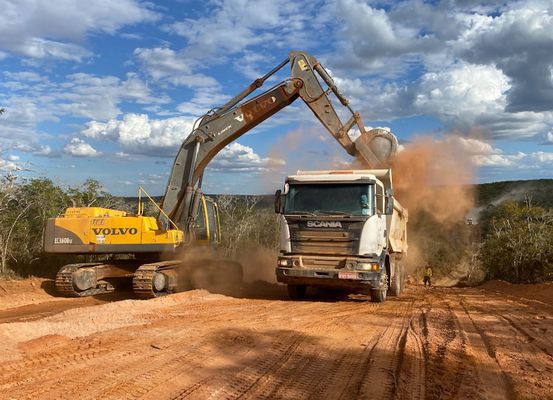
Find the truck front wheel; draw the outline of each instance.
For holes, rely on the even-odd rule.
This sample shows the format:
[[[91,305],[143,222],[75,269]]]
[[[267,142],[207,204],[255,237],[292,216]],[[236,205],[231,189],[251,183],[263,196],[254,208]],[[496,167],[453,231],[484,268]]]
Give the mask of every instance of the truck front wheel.
[[[288,284],[287,286],[289,297],[292,299],[301,299],[305,298],[307,286],[305,285],[296,285]]]
[[[380,289],[371,289],[370,293],[371,299],[372,302],[379,303],[383,303],[386,299],[387,294],[387,290],[386,288],[382,288]]]

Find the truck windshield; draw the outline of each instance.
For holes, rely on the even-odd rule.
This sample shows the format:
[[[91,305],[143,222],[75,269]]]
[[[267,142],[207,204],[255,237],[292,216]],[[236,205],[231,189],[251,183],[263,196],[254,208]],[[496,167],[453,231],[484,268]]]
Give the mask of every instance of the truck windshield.
[[[284,214],[330,215],[368,216],[373,214],[374,207],[373,202],[373,185],[355,183],[349,184],[339,183],[341,184],[330,183],[328,184],[290,184],[288,193],[285,201]]]

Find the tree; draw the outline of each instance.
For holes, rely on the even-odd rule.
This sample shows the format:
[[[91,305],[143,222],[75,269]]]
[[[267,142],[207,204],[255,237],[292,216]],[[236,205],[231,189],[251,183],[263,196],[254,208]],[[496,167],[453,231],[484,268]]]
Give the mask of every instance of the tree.
[[[114,196],[107,192],[101,183],[97,180],[90,178],[88,178],[81,186],[71,187],[66,191],[74,207],[102,207],[122,210],[131,212],[130,207],[120,198]]]
[[[0,178],[0,270],[0,274],[6,274],[8,271],[8,261],[12,259],[16,260],[17,254],[14,250],[13,244],[21,242],[18,240],[14,240],[14,236],[19,235],[20,231],[19,227],[22,223],[25,214],[32,204],[28,199],[21,195],[21,188],[17,182],[17,177],[13,175],[9,175]]]
[[[514,202],[506,202],[488,212],[489,221],[482,247],[481,260],[489,279],[504,279],[511,282],[522,282],[533,283],[553,279],[553,215],[551,211],[538,207],[531,206],[529,201],[524,206]]]
[[[269,248],[276,248],[278,245],[278,227],[277,218],[272,209],[260,207],[261,196],[247,196],[221,195],[216,198],[220,212],[221,221],[223,246],[228,256],[233,257],[246,248],[253,245]]]

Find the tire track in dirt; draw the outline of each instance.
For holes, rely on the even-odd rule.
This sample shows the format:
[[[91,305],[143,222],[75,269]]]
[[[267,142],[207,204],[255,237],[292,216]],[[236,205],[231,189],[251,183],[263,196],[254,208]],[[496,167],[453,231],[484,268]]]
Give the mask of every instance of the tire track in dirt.
[[[361,384],[357,395],[361,398],[394,398],[400,389],[399,386],[399,373],[403,365],[403,361],[407,335],[412,315],[414,304],[414,299],[406,300],[399,301],[390,324],[384,330],[369,354],[369,361],[362,375]],[[424,381],[419,381],[419,385],[424,386]],[[419,376],[414,379],[419,380]]]
[[[478,379],[478,368],[475,364],[473,345],[477,340],[472,333],[474,329],[463,320],[468,316],[460,313],[459,298],[455,296],[455,289],[446,289],[434,288],[425,295],[427,305],[423,314],[423,331],[425,350],[428,357],[427,361],[426,376],[427,386],[426,397],[430,399],[453,398],[508,398],[506,397],[495,397],[492,385],[484,390],[488,397],[482,395],[476,390]]]
[[[544,390],[549,393],[553,393],[553,382],[549,379],[543,379],[543,373],[553,373],[553,358],[551,354],[552,350],[549,342],[540,336],[540,332],[535,333],[534,323],[547,326],[544,330],[550,329],[550,324],[548,320],[544,320],[540,323],[530,318],[528,305],[522,303],[512,302],[506,307],[505,302],[493,297],[486,300],[484,308],[482,300],[476,303],[470,295],[464,295],[462,304],[486,344],[489,353],[495,358],[503,373],[505,383],[504,385],[509,391],[510,398],[529,397],[538,398]],[[539,306],[534,304],[533,310],[537,310]],[[493,325],[493,329],[489,328]]]
[[[278,338],[275,346],[269,348],[269,351],[264,351],[254,354],[248,359],[245,366],[221,371],[215,375],[208,385],[203,385],[199,388],[185,388],[181,393],[175,394],[170,398],[183,398],[193,393],[192,398],[250,398],[280,398],[279,392],[283,387],[287,387],[286,382],[290,380],[290,371],[303,372],[299,376],[300,382],[290,382],[290,385],[299,385],[300,398],[305,398],[305,395],[316,382],[312,382],[324,366],[324,362],[319,359],[320,348],[318,344],[312,342],[313,338],[317,338],[327,327],[329,323],[358,313],[357,309],[352,310],[350,305],[340,304],[337,310],[329,310],[314,321],[313,314],[309,312],[309,320],[293,332],[283,331],[278,333]],[[291,337],[282,342],[280,338],[291,334]],[[272,338],[275,334],[264,332],[267,336]],[[349,310],[339,311],[344,306]],[[313,308],[313,303],[309,303],[309,308]],[[296,303],[288,305],[293,307]]]
[[[411,319],[405,334],[405,342],[403,346],[402,358],[397,372],[396,373],[398,387],[395,398],[400,399],[406,399],[421,400],[425,399],[426,385],[426,356],[423,342],[421,336],[418,332],[421,332],[421,315],[414,315]]]
[[[144,373],[144,357],[137,355],[131,350],[147,345],[152,336],[148,334],[143,341],[137,340],[125,343],[111,341],[111,346],[107,347],[97,343],[93,345],[100,347],[89,353],[80,351],[70,354],[61,354],[64,356],[59,358],[60,352],[54,355],[46,353],[45,357],[41,355],[37,360],[44,366],[45,372],[50,371],[49,379],[42,374],[40,376],[41,384],[39,390],[29,393],[30,397],[43,396],[49,393],[53,394],[60,385],[58,371],[63,369],[66,378],[63,385],[75,388],[87,386],[92,383],[92,387],[105,386],[110,377],[121,376],[124,382],[137,380],[132,378],[133,374]],[[219,315],[197,318],[198,323],[211,323],[220,319],[228,319],[233,317],[231,312],[232,306],[228,304],[216,308],[220,308]],[[236,316],[251,315],[252,320],[264,317],[263,313],[248,312],[243,305],[237,304],[235,308]],[[19,369],[15,364],[15,374],[19,374],[21,368],[30,368],[37,362],[36,358],[31,362],[18,363]],[[165,332],[161,332],[158,336],[170,337],[174,332],[174,325]],[[19,391],[26,384],[37,383],[32,380],[18,383]],[[306,315],[313,314],[309,310],[313,306],[308,303],[304,306]],[[272,307],[265,307],[267,319],[273,312]],[[97,366],[110,365],[108,371],[103,368],[93,368]],[[52,372],[50,368],[53,360],[57,367]],[[121,382],[111,382],[111,386],[120,386]],[[179,343],[186,347],[188,338]],[[148,327],[139,327],[147,332]],[[344,314],[344,311],[340,313],[332,312],[337,315]],[[236,299],[229,302],[237,303]],[[173,360],[166,360],[169,364]],[[106,342],[109,343],[109,339],[105,338]],[[352,313],[348,310],[345,314]],[[134,366],[138,366],[134,372]],[[5,378],[11,380],[11,376]],[[126,369],[128,365],[131,369]],[[135,354],[135,357],[129,356]],[[247,308],[251,308],[250,304]]]
[[[0,364],[0,397],[23,399],[94,398],[119,399],[329,399],[372,398],[395,399],[507,399],[534,397],[553,392],[552,381],[542,378],[553,375],[552,341],[544,334],[553,330],[550,309],[523,302],[507,301],[495,295],[485,295],[477,289],[450,289],[409,287],[400,298],[392,298],[382,304],[343,300],[329,301],[289,301],[274,299],[237,299],[200,292],[158,300],[124,302],[122,310],[107,308],[117,314],[132,311],[140,323],[97,332],[82,338],[44,336],[21,344],[23,358]],[[97,320],[95,315],[107,311],[103,306],[82,308],[82,312],[91,313],[90,324]],[[58,323],[59,315],[22,324]],[[79,318],[79,312],[65,314],[66,319]]]
[[[93,378],[95,374],[100,376],[104,374],[104,368],[96,369],[91,368],[92,365],[114,365],[114,367],[121,367],[120,363],[128,363],[133,361],[129,354],[135,354],[136,358],[141,356],[135,352],[136,348],[146,348],[152,340],[151,335],[140,335],[129,342],[125,334],[116,336],[109,334],[102,341],[103,335],[99,335],[101,339],[86,343],[69,352],[64,349],[60,349],[53,352],[47,351],[30,357],[20,362],[5,363],[0,370],[0,384],[5,381],[15,384],[14,380],[18,376],[24,376],[20,370],[32,369],[41,381],[40,389],[43,394],[48,388],[47,382],[51,382],[53,387],[59,386],[59,371],[63,370],[66,377],[70,377],[72,373],[78,377],[77,381],[85,383],[88,379]],[[207,323],[209,319],[216,319],[228,314],[230,307],[226,306],[219,306],[219,312],[204,319]],[[161,338],[155,341],[162,342],[173,333],[175,327],[170,327],[156,335]],[[205,305],[199,305],[196,310],[205,309]],[[13,373],[2,374],[6,369],[11,370]],[[147,330],[147,327],[143,326],[137,328]],[[72,341],[80,342],[79,338]]]
[[[117,372],[114,376],[119,376],[120,380],[127,381],[135,374],[139,374],[144,371],[144,358],[148,356],[148,352],[138,353],[135,349],[148,349],[152,341],[162,343],[174,334],[175,326],[169,325],[163,330],[153,336],[147,326],[137,327],[145,332],[133,340],[127,341],[124,335],[118,335],[119,339],[112,338],[117,331],[108,334],[104,341],[100,341],[92,354],[88,353],[75,352],[64,354],[65,359],[56,358],[54,362],[46,352],[46,358],[41,357],[40,361],[44,364],[45,374],[40,375],[41,384],[36,391],[29,393],[30,397],[42,396],[52,391],[56,391],[59,386],[59,376],[56,370],[63,370],[65,374],[65,384],[76,388],[87,386],[91,380],[97,383],[96,388],[101,387],[111,380],[106,378],[106,372]],[[228,305],[220,308],[217,314],[202,318],[202,322],[210,322],[225,317],[231,316]],[[186,336],[176,343],[185,347],[192,339]],[[109,365],[108,370],[106,371],[105,365]],[[103,342],[110,345],[104,347]],[[54,371],[50,370],[54,363]],[[14,373],[19,374],[19,370]]]
[[[464,395],[477,399],[489,399],[493,400],[510,399],[514,399],[512,384],[509,378],[501,368],[495,355],[495,351],[490,344],[488,338],[478,325],[476,325],[472,316],[463,303],[462,297],[458,297],[453,309],[461,331],[465,337],[467,345],[466,348],[467,357],[466,362],[466,369],[468,376],[464,380]]]

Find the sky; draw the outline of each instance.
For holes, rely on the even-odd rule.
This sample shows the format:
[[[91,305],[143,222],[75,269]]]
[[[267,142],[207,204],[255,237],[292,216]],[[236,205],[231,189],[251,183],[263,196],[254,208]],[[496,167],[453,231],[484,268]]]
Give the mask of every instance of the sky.
[[[224,103],[289,56],[289,50],[305,50],[320,60],[368,127],[390,128],[404,146],[422,135],[443,140],[453,134],[461,136],[460,146],[471,153],[472,162],[478,171],[475,182],[553,178],[553,2],[549,0],[507,1],[439,0],[373,1],[351,0],[316,1],[260,0],[171,1],[109,0],[0,0],[0,107],[6,110],[0,117],[0,174],[15,173],[23,178],[46,177],[61,185],[78,185],[88,178],[98,179],[112,195],[134,195],[140,185],[153,195],[163,194],[175,153],[200,116]],[[285,176],[299,169],[323,168],[349,157],[319,123],[300,99],[228,146],[212,161],[204,176],[205,193],[270,193],[281,186]],[[288,66],[265,84],[263,91],[290,77]]]

